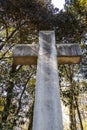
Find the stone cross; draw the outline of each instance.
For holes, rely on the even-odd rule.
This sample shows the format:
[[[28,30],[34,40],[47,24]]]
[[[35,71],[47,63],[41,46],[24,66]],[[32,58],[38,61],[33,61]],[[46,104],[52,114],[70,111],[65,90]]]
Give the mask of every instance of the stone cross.
[[[36,83],[35,102],[34,107],[33,126],[32,130],[63,130],[62,121],[62,116],[60,98],[59,82],[58,73],[58,64],[75,64],[80,62],[81,58],[81,50],[78,44],[60,44],[56,45],[55,42],[55,35],[54,31],[40,31],[39,36],[39,45],[26,44],[18,45],[15,47],[13,55],[13,63],[16,65],[20,65],[18,64],[25,65],[33,65],[37,64],[37,70]]]

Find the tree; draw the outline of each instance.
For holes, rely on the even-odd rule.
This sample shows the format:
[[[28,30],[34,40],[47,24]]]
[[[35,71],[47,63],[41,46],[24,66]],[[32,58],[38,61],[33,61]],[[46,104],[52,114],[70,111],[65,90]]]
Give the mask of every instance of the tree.
[[[14,66],[12,63],[12,52],[15,45],[20,43],[21,44],[31,44],[33,43],[38,44],[38,34],[39,30],[55,30],[57,43],[58,42],[71,43],[77,42],[81,42],[82,39],[84,39],[84,35],[86,31],[87,22],[86,21],[86,7],[84,11],[84,12],[82,10],[82,6],[81,8],[81,12],[85,14],[84,15],[84,17],[79,11],[79,5],[77,6],[78,3],[70,3],[66,4],[65,9],[65,10],[58,11],[58,9],[53,7],[53,5],[49,4],[44,4],[35,0],[18,0],[20,1],[14,0],[1,0],[0,3],[0,51],[1,49],[0,56],[0,87],[1,85],[0,93],[1,101],[3,100],[2,105],[3,103],[3,109],[1,112],[2,123],[1,124],[2,128],[0,129],[12,129],[17,121],[24,123],[23,118],[27,116],[27,114],[30,120],[31,124],[29,126],[30,129],[32,122],[32,111],[34,98],[35,74],[35,70],[36,70],[35,66]],[[28,109],[26,113],[24,109],[27,105]],[[22,121],[18,121],[21,119],[22,117]],[[23,117],[20,116],[23,115]]]
[[[70,125],[69,129],[70,127],[70,130],[75,130],[75,129],[77,130],[78,126],[77,123],[78,125],[77,121],[79,118],[80,126],[81,130],[83,130],[82,117],[80,116],[82,116],[80,112],[79,105],[79,97],[81,93],[82,86],[80,86],[79,78],[78,69],[79,65],[61,65],[59,66],[60,74],[59,72],[60,78],[61,94],[62,100],[65,105],[66,106],[67,106],[69,110]],[[78,116],[78,117],[76,116],[77,114]]]

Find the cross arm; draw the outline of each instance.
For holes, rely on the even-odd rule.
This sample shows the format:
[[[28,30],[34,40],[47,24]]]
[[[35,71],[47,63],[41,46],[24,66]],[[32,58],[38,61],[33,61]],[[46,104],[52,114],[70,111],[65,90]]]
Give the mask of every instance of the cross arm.
[[[37,64],[37,60],[39,48],[39,45],[25,44],[21,44],[17,45],[14,49],[13,54],[13,63],[16,65],[20,65],[18,64],[23,65],[35,65]],[[80,46],[78,45],[80,44],[58,44],[56,45],[57,51],[57,58],[58,64],[76,64],[80,62],[81,60],[82,55]]]
[[[37,59],[39,48],[39,46],[38,45],[26,44],[21,44],[23,45],[20,44],[16,46],[15,47],[13,53],[13,63],[16,65],[36,65],[37,63]]]
[[[82,56],[81,48],[80,48],[79,44],[74,44],[76,43],[72,44],[57,44],[57,59],[59,64],[76,64],[80,63]]]

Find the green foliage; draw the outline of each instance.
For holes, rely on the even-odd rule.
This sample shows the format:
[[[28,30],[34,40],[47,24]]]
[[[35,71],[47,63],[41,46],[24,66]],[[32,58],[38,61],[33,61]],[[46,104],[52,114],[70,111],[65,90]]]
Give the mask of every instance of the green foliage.
[[[1,0],[0,3],[0,106],[1,116],[0,123],[1,121],[0,129],[4,130],[8,130],[12,129],[13,125],[17,125],[17,120],[19,124],[20,122],[20,118],[24,119],[25,118],[29,118],[30,120],[30,128],[31,128],[33,112],[33,106],[35,90],[36,74],[36,66],[16,66],[12,65],[12,53],[15,45],[18,44],[38,44],[38,36],[39,30],[49,30],[47,29],[54,30],[55,28],[56,38],[57,42],[69,43],[80,42],[84,39],[85,39],[84,35],[87,29],[87,20],[86,16],[87,12],[86,4],[87,4],[86,0],[84,1],[80,0],[76,1],[78,2],[72,1],[73,3],[66,4],[65,9],[64,11],[58,11],[57,7],[56,9],[50,4],[46,5],[41,2],[37,2],[36,0],[18,0],[20,1],[14,0],[10,0],[8,3],[8,0]],[[74,78],[76,77],[75,74],[78,74],[78,66],[79,65],[75,66],[62,65],[59,70],[60,79],[61,93],[61,97],[67,107],[68,106],[70,105],[71,98],[74,96],[78,97],[79,93],[79,89],[83,93],[82,88],[78,89],[78,83],[77,81],[75,85],[75,81]],[[76,105],[73,99],[73,105],[76,110]],[[87,82],[83,82],[83,86],[87,86]],[[83,49],[87,46],[81,45]],[[72,89],[74,86],[74,90]]]

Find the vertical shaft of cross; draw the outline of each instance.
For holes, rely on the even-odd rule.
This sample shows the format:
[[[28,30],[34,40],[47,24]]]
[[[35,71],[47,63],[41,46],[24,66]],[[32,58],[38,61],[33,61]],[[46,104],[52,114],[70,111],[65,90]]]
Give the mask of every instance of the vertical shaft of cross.
[[[33,130],[62,130],[62,120],[60,99],[59,84],[58,78],[57,59],[57,54],[55,44],[55,35],[53,31],[41,31],[39,34],[39,45],[40,45],[38,57],[37,70],[36,88],[35,101],[34,108],[33,125]]]

